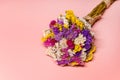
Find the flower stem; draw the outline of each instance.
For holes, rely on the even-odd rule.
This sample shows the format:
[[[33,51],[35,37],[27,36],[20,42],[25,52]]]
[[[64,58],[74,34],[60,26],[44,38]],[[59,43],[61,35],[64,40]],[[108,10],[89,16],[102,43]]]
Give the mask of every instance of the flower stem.
[[[105,11],[112,3],[116,1],[117,0],[104,0],[94,8],[88,15],[84,17],[86,20],[87,21],[92,25],[101,18],[101,17]]]

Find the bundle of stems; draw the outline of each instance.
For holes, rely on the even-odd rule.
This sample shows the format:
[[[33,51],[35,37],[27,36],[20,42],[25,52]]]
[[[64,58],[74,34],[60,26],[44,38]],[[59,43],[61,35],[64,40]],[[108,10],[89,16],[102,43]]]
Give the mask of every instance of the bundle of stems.
[[[101,17],[107,8],[109,8],[111,4],[115,2],[117,0],[104,0],[94,8],[88,15],[83,18],[92,25],[101,18]]]

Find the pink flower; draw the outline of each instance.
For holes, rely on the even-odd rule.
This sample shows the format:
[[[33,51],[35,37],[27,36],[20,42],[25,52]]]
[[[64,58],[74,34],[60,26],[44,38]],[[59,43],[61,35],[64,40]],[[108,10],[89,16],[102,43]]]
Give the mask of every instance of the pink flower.
[[[67,40],[67,44],[69,49],[73,49],[75,46],[74,42],[71,40]]]
[[[56,40],[54,39],[48,38],[44,43],[45,46],[47,47],[54,46],[56,42]]]
[[[52,27],[53,29],[53,27],[56,23],[56,21],[54,20],[52,20],[49,25],[51,29]]]

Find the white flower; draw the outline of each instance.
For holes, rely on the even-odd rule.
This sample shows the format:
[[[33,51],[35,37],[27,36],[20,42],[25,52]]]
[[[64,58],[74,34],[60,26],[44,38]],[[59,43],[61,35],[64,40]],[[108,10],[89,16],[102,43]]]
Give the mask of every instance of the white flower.
[[[43,34],[44,37],[52,32],[51,31],[50,29],[46,30],[45,30]]]
[[[86,42],[86,36],[85,38],[82,34],[78,34],[80,35],[76,38],[75,37],[74,44],[79,45],[79,44],[84,45],[85,40]]]
[[[66,18],[63,20],[64,24],[69,25],[68,20]]]
[[[85,47],[84,49],[83,47],[82,51],[86,51]]]
[[[60,15],[58,18],[58,19],[63,21],[64,24],[68,25],[69,23],[65,16],[64,15]]]
[[[94,32],[92,31],[90,31],[90,33],[93,37],[94,36]]]
[[[90,31],[91,29],[91,24],[87,22],[84,18],[80,18],[80,20],[84,23],[85,27],[89,29]]]
[[[74,52],[70,49],[68,49],[69,54],[71,57],[76,53]]]
[[[86,59],[87,54],[84,49],[83,51],[82,49],[82,52],[80,56],[82,61],[85,61]]]
[[[64,37],[61,41],[60,39],[60,44],[61,48],[66,48],[67,46],[66,40],[67,41]]]
[[[61,51],[62,48],[58,42],[57,43],[56,41],[55,46],[57,50],[56,54],[59,55],[63,55],[63,53]]]
[[[59,43],[55,43],[55,46],[51,47],[48,47],[47,52],[47,54],[53,58],[55,60],[61,60],[61,55],[63,55],[63,53],[61,51],[61,47]]]
[[[55,53],[56,55],[57,60],[61,60],[61,58],[62,52],[59,50]]]
[[[56,41],[55,46],[57,49],[61,49],[61,47],[59,43],[57,42]]]
[[[55,54],[57,50],[56,49],[55,47],[48,47],[47,51],[47,55],[51,56],[55,61],[57,59],[56,54]]]

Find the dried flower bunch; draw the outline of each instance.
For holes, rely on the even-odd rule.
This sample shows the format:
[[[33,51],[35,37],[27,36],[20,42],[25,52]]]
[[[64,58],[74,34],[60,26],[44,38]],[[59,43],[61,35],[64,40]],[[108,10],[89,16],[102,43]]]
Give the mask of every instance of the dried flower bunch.
[[[44,34],[42,40],[44,45],[47,49],[47,51],[46,53],[56,61],[58,65],[65,66],[84,66],[86,61],[87,62],[92,61],[94,53],[96,50],[96,48],[94,44],[94,40],[95,40],[93,31],[92,31],[91,27],[97,20],[101,18],[101,16],[104,12],[115,0],[103,0],[100,4],[95,7],[88,15],[83,18],[76,17],[72,10],[67,10],[65,15],[61,15],[56,19],[58,20],[52,20],[49,25],[49,29],[44,31]]]
[[[80,19],[74,15],[73,11],[69,10],[67,12],[66,10],[66,15],[61,15],[56,19],[58,20],[52,20],[49,25],[50,29],[46,30],[45,30],[43,39],[44,45],[44,46],[48,48],[47,52],[49,56],[51,56],[58,64],[59,65],[63,65],[61,66],[68,65],[75,66],[79,65],[83,66],[85,62],[92,60],[93,56],[93,52],[95,51],[94,40],[93,32],[91,30],[91,25],[84,20],[85,19]]]

